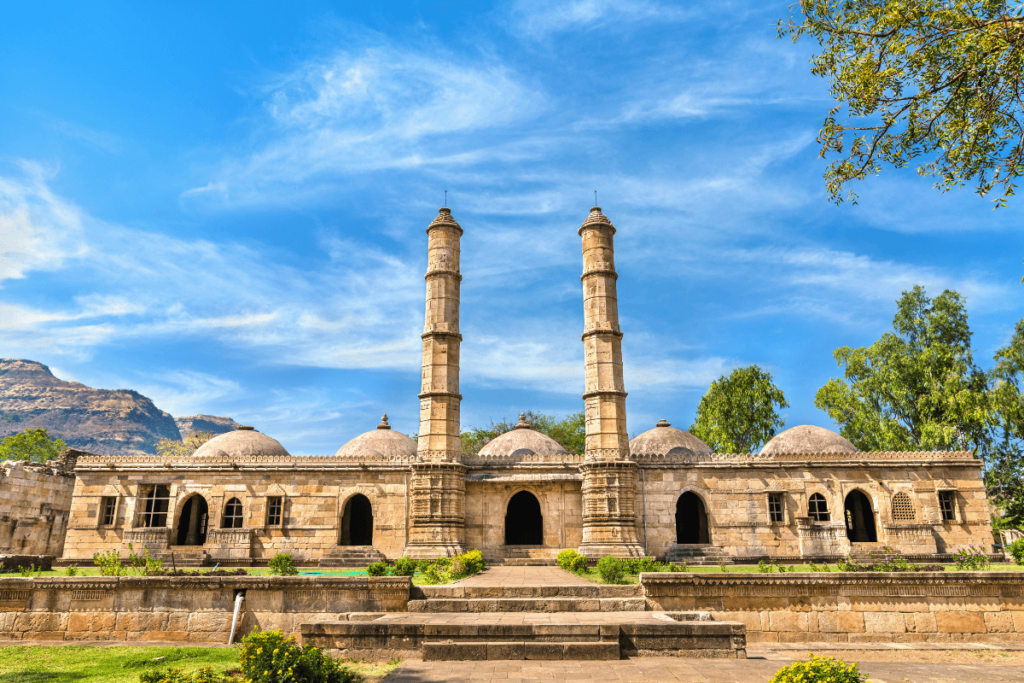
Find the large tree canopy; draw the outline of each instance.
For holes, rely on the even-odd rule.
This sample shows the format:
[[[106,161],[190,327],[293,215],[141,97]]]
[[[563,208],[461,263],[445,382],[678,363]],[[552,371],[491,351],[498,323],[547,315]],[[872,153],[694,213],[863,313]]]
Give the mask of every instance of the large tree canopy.
[[[1017,323],[1015,332],[1009,344],[995,354],[996,365],[991,372],[992,439],[986,465],[986,485],[993,503],[1003,510],[1004,516],[996,522],[1000,526],[1024,528],[1024,320]]]
[[[1024,167],[1024,1],[1016,0],[801,0],[789,22],[779,22],[779,34],[795,40],[811,35],[822,48],[811,60],[813,73],[828,80],[836,106],[829,111],[819,135],[822,157],[837,153],[826,172],[827,190],[832,201],[857,198],[847,183],[879,172],[885,163],[899,169],[918,160],[918,173],[937,178],[936,187],[944,191],[972,182],[982,196],[999,184],[998,206],[1006,203]]]
[[[842,434],[861,450],[984,450],[987,434],[986,375],[974,364],[971,349],[971,337],[964,300],[957,292],[946,290],[933,301],[919,285],[901,296],[893,323],[894,332],[888,332],[868,348],[838,348],[833,354],[840,367],[845,366],[843,379],[833,378],[816,393],[815,404],[840,425]]]
[[[756,364],[745,368],[739,368],[713,382],[699,403],[694,423],[690,428],[690,432],[702,440],[716,452],[731,453],[745,453],[754,451],[771,438],[784,426],[784,416],[780,416],[775,408],[789,408],[782,390],[775,385],[771,374],[762,370]]]
[[[0,460],[21,460],[39,462],[43,462],[57,457],[61,451],[67,448],[67,444],[59,438],[50,438],[46,430],[40,428],[26,430],[20,433],[6,437],[0,443]]]

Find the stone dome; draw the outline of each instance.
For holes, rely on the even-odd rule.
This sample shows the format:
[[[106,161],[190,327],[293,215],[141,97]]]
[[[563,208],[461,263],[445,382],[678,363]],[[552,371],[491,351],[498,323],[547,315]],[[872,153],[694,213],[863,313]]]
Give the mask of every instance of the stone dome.
[[[803,454],[816,453],[854,453],[859,452],[851,442],[834,431],[813,425],[801,425],[785,430],[768,441],[760,451],[763,454],[799,453]]]
[[[337,451],[336,456],[355,458],[381,457],[387,459],[414,457],[417,451],[417,443],[410,437],[399,432],[393,431],[385,414],[377,428],[353,438]]]
[[[685,431],[672,427],[666,420],[660,420],[655,427],[633,438],[629,443],[631,455],[647,456],[652,455],[664,455],[681,448],[688,453],[711,453],[712,451],[702,440]]]
[[[550,437],[534,430],[530,424],[525,421],[525,415],[521,413],[519,423],[511,430],[493,439],[480,449],[478,456],[483,457],[497,457],[527,455],[531,454],[564,456],[569,455],[568,451]]]
[[[252,426],[240,426],[237,430],[221,434],[211,439],[204,444],[195,452],[193,457],[240,457],[263,456],[289,456],[287,450],[277,441],[268,436],[257,431]]]

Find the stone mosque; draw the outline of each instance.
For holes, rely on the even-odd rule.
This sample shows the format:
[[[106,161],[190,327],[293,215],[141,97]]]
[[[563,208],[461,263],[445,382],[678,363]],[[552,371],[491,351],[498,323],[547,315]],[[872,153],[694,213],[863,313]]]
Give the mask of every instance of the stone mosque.
[[[378,427],[356,437],[329,456],[291,456],[278,441],[247,426],[211,439],[190,457],[80,455],[62,562],[89,562],[96,551],[148,547],[153,554],[174,557],[176,564],[258,565],[285,551],[304,565],[337,566],[361,564],[384,557],[436,558],[478,547],[490,562],[550,564],[559,550],[572,547],[589,556],[650,556],[695,562],[823,561],[891,546],[918,560],[937,559],[966,544],[991,547],[990,511],[982,481],[982,463],[969,452],[860,452],[840,434],[814,426],[796,426],[775,436],[757,453],[715,453],[696,437],[663,421],[629,441],[627,432],[612,222],[595,206],[582,224],[585,384],[585,454],[572,454],[524,421],[471,455],[462,455],[460,443],[460,226],[445,207],[429,225],[418,442],[391,428],[385,415]]]

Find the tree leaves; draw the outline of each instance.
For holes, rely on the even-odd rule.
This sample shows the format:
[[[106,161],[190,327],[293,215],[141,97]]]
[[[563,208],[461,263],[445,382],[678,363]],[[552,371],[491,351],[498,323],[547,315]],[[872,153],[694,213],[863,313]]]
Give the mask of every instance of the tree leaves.
[[[761,370],[756,364],[745,368],[739,368],[713,382],[699,404],[694,423],[690,428],[690,432],[705,442],[712,450],[722,453],[747,453],[756,450],[784,426],[784,416],[780,416],[774,408],[789,408],[782,390],[775,386],[771,374]]]
[[[62,440],[58,438],[51,439],[45,429],[29,429],[17,434],[9,436],[0,441],[0,460],[18,460],[38,462],[43,462],[57,457],[63,449],[67,448],[67,444]]]
[[[856,203],[856,195],[847,183],[879,173],[884,163],[899,169],[919,158],[918,174],[937,178],[935,185],[941,192],[973,182],[982,197],[1000,185],[995,208],[1006,205],[1024,168],[1024,4],[1021,0],[802,0],[788,22],[780,20],[777,33],[797,41],[806,35],[815,38],[823,50],[811,59],[812,73],[829,80],[831,94],[838,104],[829,111],[818,137],[822,157],[837,154],[824,175],[830,199],[839,204],[845,198]],[[845,108],[848,122],[836,120]]]

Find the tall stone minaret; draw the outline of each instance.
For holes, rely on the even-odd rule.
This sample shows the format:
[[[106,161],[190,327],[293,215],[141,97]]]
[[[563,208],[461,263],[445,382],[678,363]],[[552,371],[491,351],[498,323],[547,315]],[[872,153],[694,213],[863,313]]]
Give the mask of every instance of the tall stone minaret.
[[[417,458],[412,468],[410,526],[406,555],[415,559],[428,559],[462,553],[464,548],[465,468],[461,463],[459,369],[460,335],[459,328],[460,285],[460,241],[463,231],[448,208],[443,208],[428,228],[428,266],[426,274],[426,307],[422,362],[422,386],[420,396],[420,423]]]
[[[583,264],[584,331],[582,337],[585,349],[585,462],[581,469],[583,476],[583,540],[579,552],[591,556],[628,556],[643,555],[636,528],[635,497],[638,466],[630,458],[626,419],[621,346],[622,333],[619,328],[613,241],[615,228],[599,207],[594,207],[578,231],[582,238]]]

